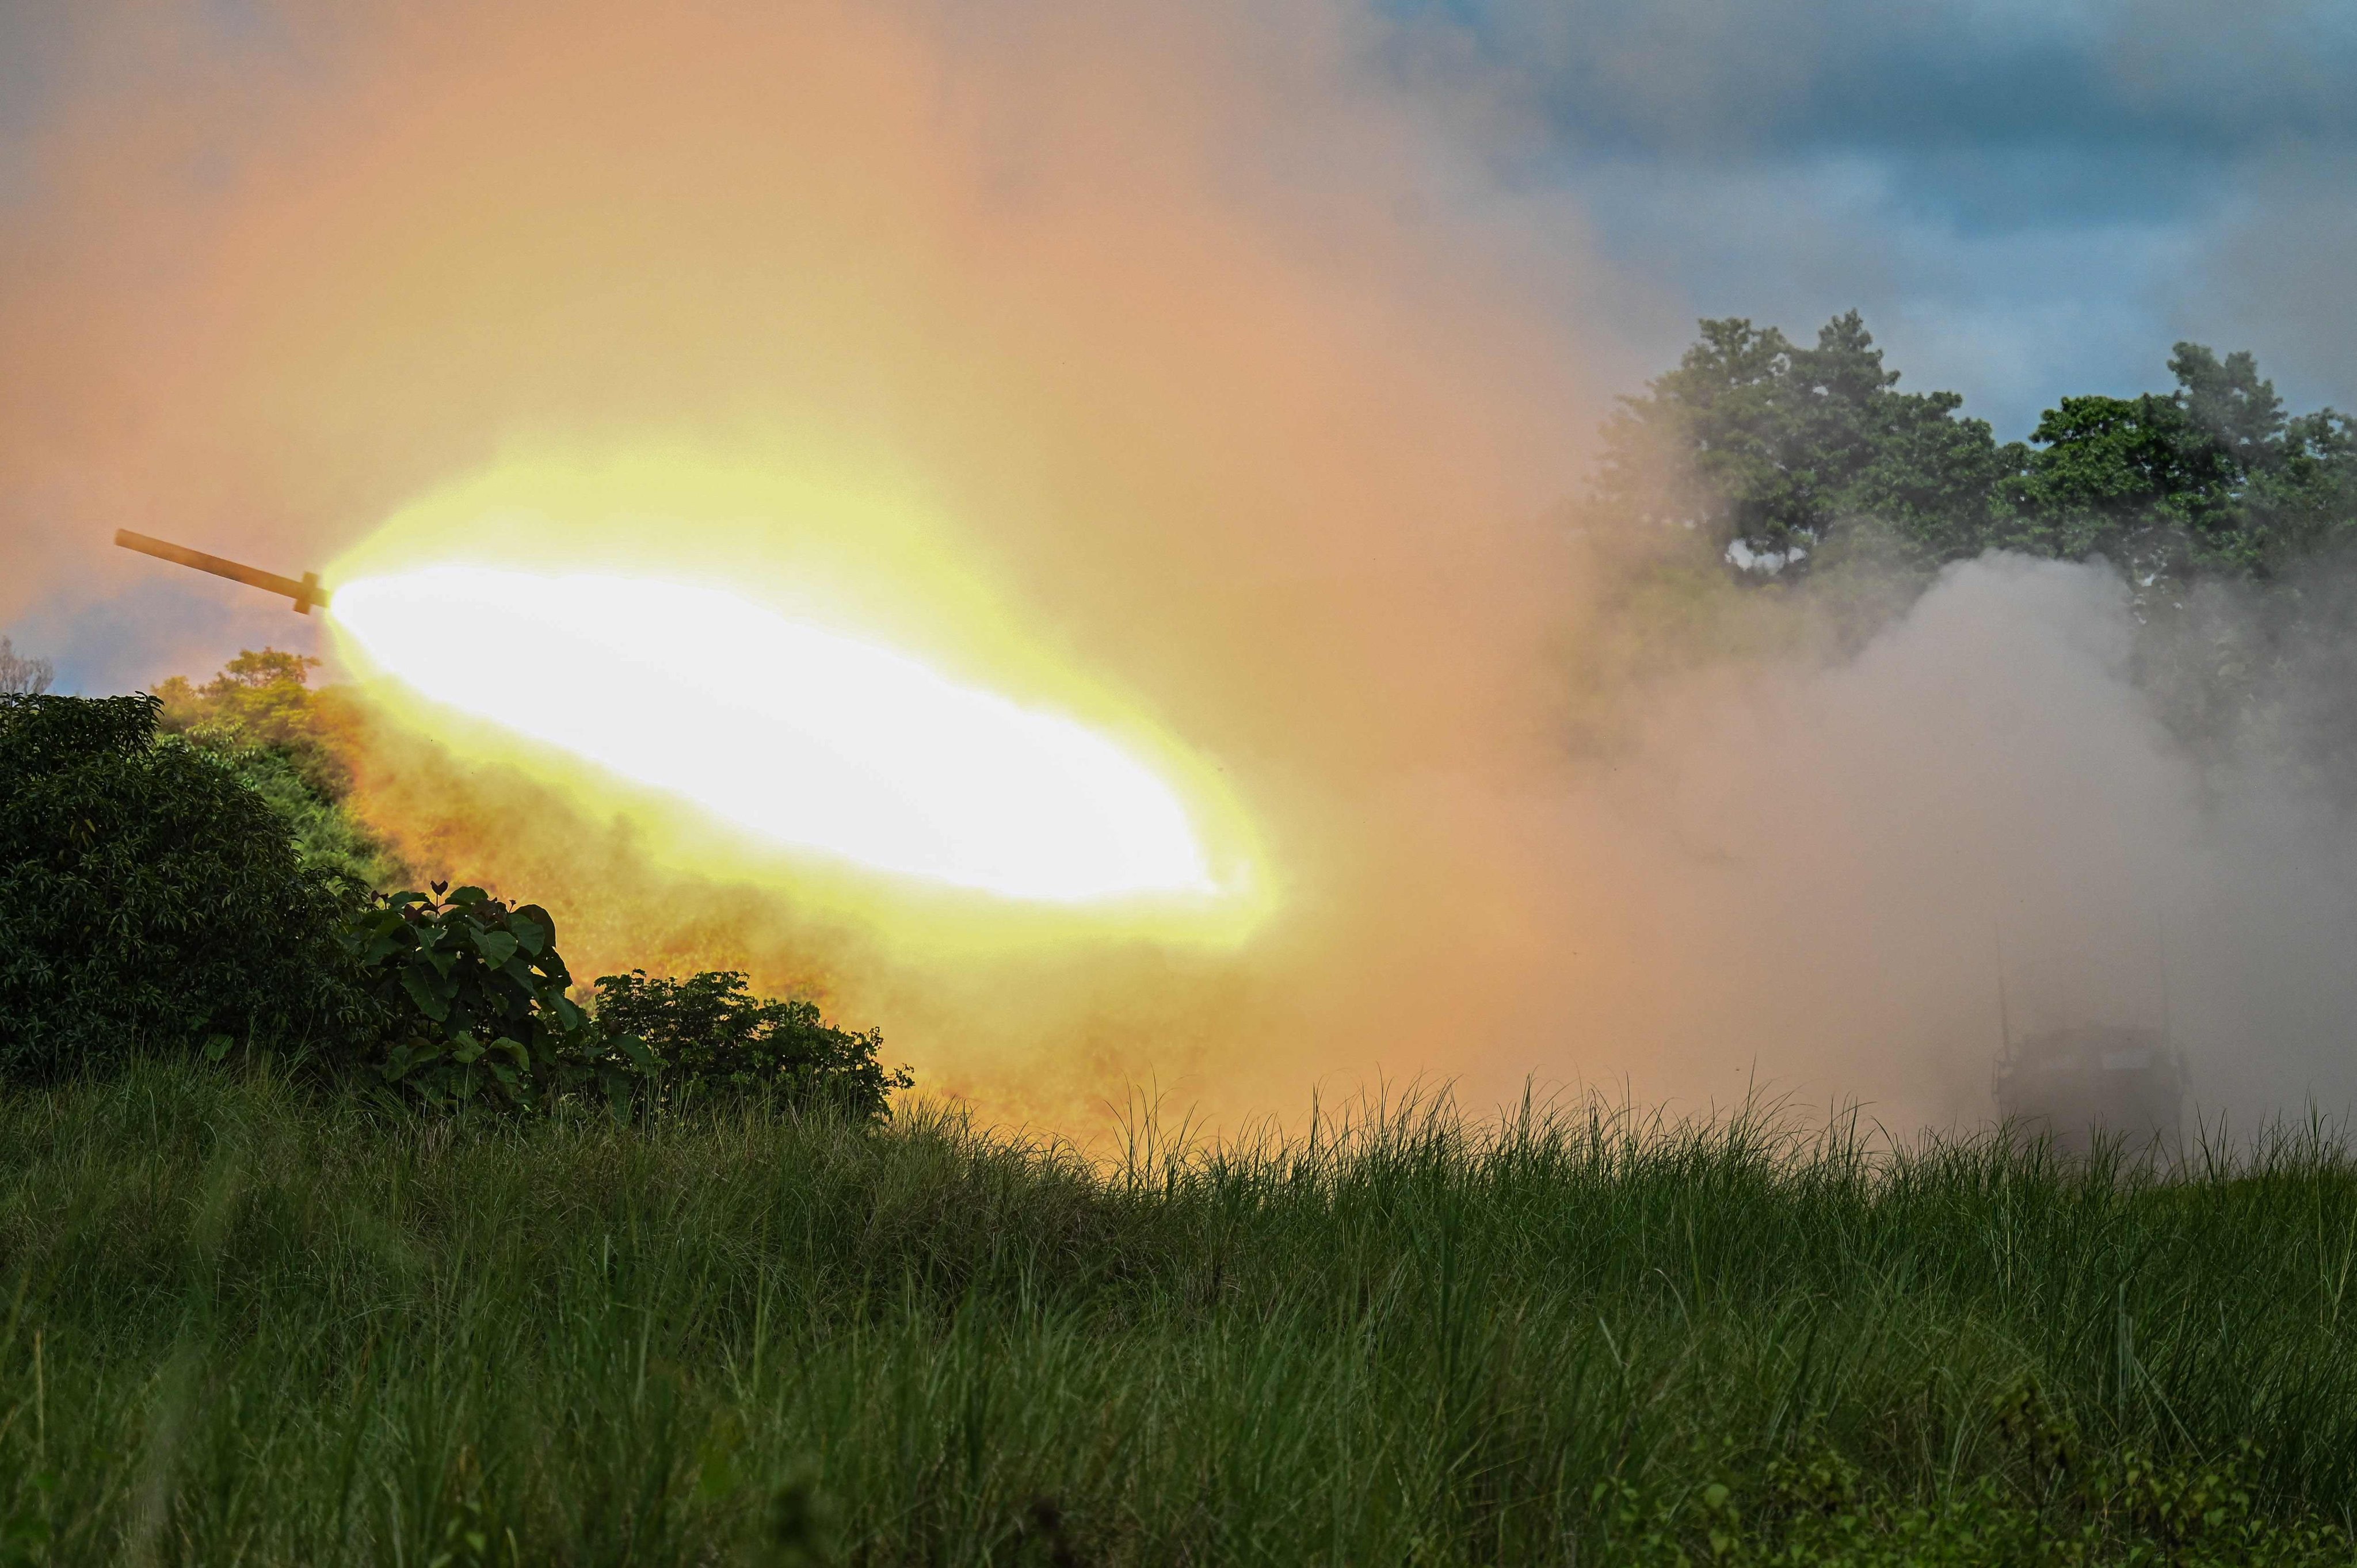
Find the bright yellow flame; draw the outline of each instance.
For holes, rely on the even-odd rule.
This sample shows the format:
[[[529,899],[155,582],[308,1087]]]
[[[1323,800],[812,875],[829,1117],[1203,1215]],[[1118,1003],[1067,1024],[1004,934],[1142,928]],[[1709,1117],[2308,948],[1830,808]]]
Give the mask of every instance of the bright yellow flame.
[[[795,621],[726,590],[660,580],[590,574],[551,575],[450,564],[346,583],[336,590],[332,613],[371,660],[427,698],[599,765],[630,780],[682,798],[752,834],[882,871],[1009,897],[1061,903],[1220,893],[1186,808],[1167,783],[1121,746],[1075,721],[955,682],[907,654]]]

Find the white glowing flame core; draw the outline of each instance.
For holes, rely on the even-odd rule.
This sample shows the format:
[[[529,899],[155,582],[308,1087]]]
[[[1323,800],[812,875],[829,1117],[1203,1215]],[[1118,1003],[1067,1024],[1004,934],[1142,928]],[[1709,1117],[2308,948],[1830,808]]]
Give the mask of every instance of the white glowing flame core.
[[[544,575],[452,564],[354,581],[336,589],[332,614],[371,661],[425,697],[574,754],[644,786],[671,792],[758,836],[889,872],[1013,897],[1063,902],[1218,891],[1187,811],[1170,788],[1128,752],[1079,723],[954,682],[908,655],[790,620],[748,599],[713,588],[602,575]]]

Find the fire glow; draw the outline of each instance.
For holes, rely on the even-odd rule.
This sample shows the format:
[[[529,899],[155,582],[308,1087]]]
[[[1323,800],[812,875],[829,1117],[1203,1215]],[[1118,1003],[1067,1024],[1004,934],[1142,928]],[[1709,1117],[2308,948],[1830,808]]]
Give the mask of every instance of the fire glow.
[[[443,564],[354,580],[337,588],[333,618],[368,661],[425,698],[577,757],[635,784],[678,798],[759,839],[890,874],[1010,898],[1062,904],[1221,894],[1193,822],[1176,791],[1127,749],[1080,722],[952,681],[917,658],[796,620],[722,588],[619,575],[542,574]]]

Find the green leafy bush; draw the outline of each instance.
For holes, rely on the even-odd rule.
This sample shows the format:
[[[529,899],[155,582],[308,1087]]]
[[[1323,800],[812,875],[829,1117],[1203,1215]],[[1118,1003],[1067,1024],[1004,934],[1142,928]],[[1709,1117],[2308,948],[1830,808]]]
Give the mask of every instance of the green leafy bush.
[[[324,874],[302,865],[285,822],[221,762],[172,737],[157,739],[157,699],[0,694],[0,1079],[39,1082],[113,1062],[135,1050],[207,1045],[216,1056],[236,1040],[291,1045],[362,1026],[367,1012],[332,938],[357,905]]]
[[[442,896],[448,885],[436,882],[430,894],[410,891],[382,897],[353,924],[346,941],[391,1024],[379,1071],[386,1083],[435,1106],[452,1106],[480,1101],[518,1109],[539,1108],[591,1078],[602,1050],[585,1014],[565,994],[572,979],[554,946],[554,919],[538,905],[511,907],[470,886]]]
[[[684,980],[650,979],[642,972],[600,978],[595,1020],[566,995],[573,979],[556,947],[554,918],[537,905],[511,907],[476,886],[383,895],[354,924],[347,941],[389,1024],[374,1069],[387,1087],[433,1107],[487,1104],[507,1110],[544,1110],[568,1098],[595,1098],[624,1115],[686,1106],[751,1092],[780,1094],[793,1103],[825,1103],[863,1120],[885,1116],[888,1092],[914,1081],[905,1069],[887,1073],[877,1062],[881,1036],[828,1026],[813,1002],[755,999],[740,973],[702,973]]]
[[[879,1064],[880,1031],[853,1032],[829,1025],[811,1000],[763,1000],[750,995],[744,974],[727,972],[700,973],[683,980],[651,978],[638,971],[597,979],[597,1023],[611,1054],[646,1079],[640,1094],[665,1104],[751,1090],[781,1092],[796,1102],[825,1102],[860,1118],[886,1116],[888,1093],[914,1082],[907,1069],[885,1070]]]

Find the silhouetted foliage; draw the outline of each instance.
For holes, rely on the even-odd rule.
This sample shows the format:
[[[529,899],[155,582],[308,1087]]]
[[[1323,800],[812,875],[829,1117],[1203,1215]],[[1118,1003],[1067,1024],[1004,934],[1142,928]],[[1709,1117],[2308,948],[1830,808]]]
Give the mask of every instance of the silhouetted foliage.
[[[597,1024],[610,1048],[648,1077],[648,1092],[671,1102],[748,1091],[781,1092],[797,1102],[826,1102],[853,1114],[871,1118],[887,1114],[888,1092],[914,1082],[906,1068],[887,1071],[879,1064],[880,1031],[846,1031],[825,1023],[816,1004],[804,999],[771,1000],[753,997],[739,972],[704,972],[683,980],[650,977],[639,971],[597,979]]]
[[[757,1092],[877,1119],[910,1075],[879,1067],[880,1035],[834,1028],[811,1002],[757,999],[735,972],[651,981],[641,972],[602,979],[597,1019],[575,1002],[549,911],[466,886],[363,897],[348,857],[305,853],[297,836],[317,781],[339,778],[332,743],[307,702],[305,660],[269,650],[243,655],[202,692],[176,680],[156,694],[98,699],[0,693],[0,1080],[41,1082],[145,1050],[201,1047],[216,1058],[240,1041],[321,1045],[320,1060],[360,1070],[402,1099],[442,1109],[479,1103],[523,1112],[589,1096],[626,1114]],[[160,717],[176,702],[188,733],[158,736]]]
[[[389,1023],[380,1045],[370,1045],[367,1065],[385,1087],[416,1102],[446,1110],[476,1103],[513,1111],[544,1110],[568,1099],[592,1098],[626,1116],[750,1095],[777,1095],[795,1104],[825,1104],[862,1120],[886,1116],[889,1091],[913,1083],[906,1069],[888,1073],[877,1061],[882,1036],[833,1027],[811,1001],[754,998],[740,973],[710,972],[681,980],[648,978],[643,972],[600,978],[594,1021],[565,994],[573,978],[556,949],[554,918],[539,905],[511,906],[475,886],[382,896],[353,926],[348,942]]]
[[[332,938],[356,906],[325,875],[302,865],[285,823],[219,759],[156,731],[159,702],[152,696],[104,698],[0,694],[0,1077],[17,1081],[48,1079],[113,1061],[135,1050],[205,1046],[216,1056],[236,1041],[285,1044],[358,1026],[366,1015]]]

